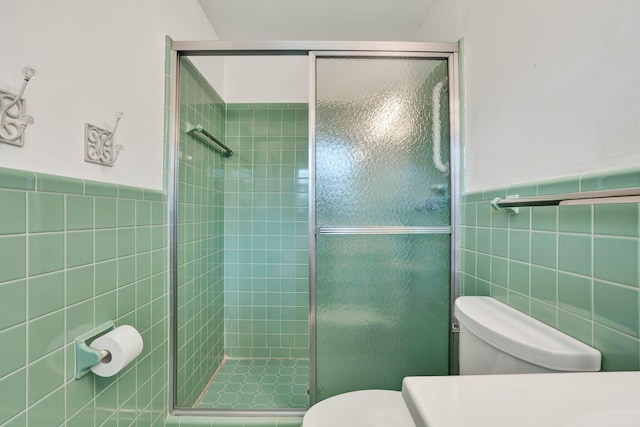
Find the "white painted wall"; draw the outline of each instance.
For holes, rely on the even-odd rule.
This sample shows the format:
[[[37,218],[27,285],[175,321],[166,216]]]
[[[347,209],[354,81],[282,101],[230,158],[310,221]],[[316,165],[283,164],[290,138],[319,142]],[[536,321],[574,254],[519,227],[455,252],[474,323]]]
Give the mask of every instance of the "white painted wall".
[[[22,81],[21,69],[28,64],[39,72],[31,81],[25,93],[29,114],[35,117],[35,124],[27,129],[26,142],[23,149],[0,143],[0,166],[162,190],[163,155],[165,34],[176,40],[217,39],[197,0],[55,0],[1,0],[0,5],[0,34],[2,58],[0,62],[0,88],[16,92]],[[112,168],[84,162],[84,126],[86,121],[108,129],[114,125],[116,110],[125,112],[116,135],[116,142],[126,147]]]
[[[225,58],[224,89],[223,99],[228,103],[308,103],[309,87],[309,58],[304,56],[230,56]]]
[[[637,45],[640,38],[640,3],[636,0],[483,0],[436,0],[416,41],[453,41],[464,37],[466,45],[467,129],[467,190],[475,190],[587,172],[640,166],[640,50]]]

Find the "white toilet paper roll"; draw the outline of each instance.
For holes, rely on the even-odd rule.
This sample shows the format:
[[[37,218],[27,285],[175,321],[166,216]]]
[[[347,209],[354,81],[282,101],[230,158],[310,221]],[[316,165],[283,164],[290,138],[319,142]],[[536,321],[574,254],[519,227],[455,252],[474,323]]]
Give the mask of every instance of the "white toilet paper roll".
[[[97,350],[105,350],[109,352],[110,356],[91,368],[92,372],[99,376],[108,377],[115,375],[128,365],[131,361],[141,353],[143,348],[143,341],[141,336],[136,329],[128,325],[123,325],[102,336],[90,343],[90,347]]]

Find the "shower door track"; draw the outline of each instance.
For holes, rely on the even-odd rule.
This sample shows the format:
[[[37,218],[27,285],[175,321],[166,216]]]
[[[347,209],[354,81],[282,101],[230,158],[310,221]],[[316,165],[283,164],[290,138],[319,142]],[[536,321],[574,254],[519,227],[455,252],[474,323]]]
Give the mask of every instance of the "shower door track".
[[[177,190],[179,123],[179,83],[180,57],[185,56],[278,55],[283,56],[309,56],[310,106],[315,104],[315,61],[317,56],[344,56],[424,58],[439,58],[447,60],[449,81],[451,223],[450,227],[326,227],[316,229],[315,214],[315,108],[309,108],[309,236],[310,240],[309,257],[309,297],[310,397],[310,406],[317,402],[316,396],[315,289],[316,254],[315,249],[316,233],[327,234],[380,234],[451,234],[450,319],[453,324],[453,303],[459,292],[457,252],[460,246],[460,238],[457,230],[460,219],[461,169],[461,153],[459,129],[458,43],[400,42],[371,42],[367,41],[345,42],[303,41],[214,41],[171,41],[171,70],[169,93],[169,104],[170,108],[167,134],[168,146],[168,180],[167,184],[170,228],[169,235],[170,324],[170,364],[172,368],[170,393],[171,413],[176,416],[189,415],[239,417],[290,417],[303,415],[305,410],[226,410],[187,408],[177,406],[177,323],[178,309],[176,300],[178,279],[177,222],[178,205]],[[450,332],[449,353],[450,372],[457,357],[453,334]]]

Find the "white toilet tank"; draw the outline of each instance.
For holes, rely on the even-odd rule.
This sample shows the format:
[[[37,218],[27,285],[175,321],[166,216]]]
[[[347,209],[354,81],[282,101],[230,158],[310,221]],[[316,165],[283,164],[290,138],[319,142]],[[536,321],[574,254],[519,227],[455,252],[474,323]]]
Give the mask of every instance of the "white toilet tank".
[[[459,366],[461,375],[474,374],[505,374],[584,371],[599,371],[601,366],[601,355],[599,351],[490,297],[462,296],[455,301],[455,316],[460,324],[459,345]]]

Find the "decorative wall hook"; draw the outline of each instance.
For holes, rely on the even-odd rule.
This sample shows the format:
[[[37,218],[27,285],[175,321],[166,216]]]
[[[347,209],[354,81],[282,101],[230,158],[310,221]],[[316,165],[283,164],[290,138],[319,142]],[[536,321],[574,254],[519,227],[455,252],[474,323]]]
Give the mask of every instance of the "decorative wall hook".
[[[116,112],[116,123],[112,131],[109,131],[85,122],[85,161],[108,166],[112,166],[117,159],[119,152],[124,150],[123,145],[113,145],[113,138],[117,129],[120,119],[125,115],[121,112]]]
[[[2,142],[18,146],[24,146],[24,132],[27,126],[34,123],[34,118],[26,114],[26,102],[22,97],[29,81],[36,74],[36,70],[26,66],[22,71],[25,77],[18,94],[14,94],[0,89],[0,142]]]

